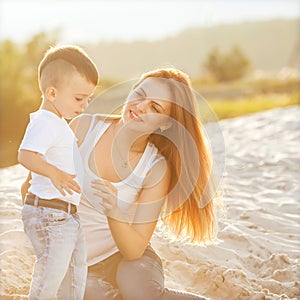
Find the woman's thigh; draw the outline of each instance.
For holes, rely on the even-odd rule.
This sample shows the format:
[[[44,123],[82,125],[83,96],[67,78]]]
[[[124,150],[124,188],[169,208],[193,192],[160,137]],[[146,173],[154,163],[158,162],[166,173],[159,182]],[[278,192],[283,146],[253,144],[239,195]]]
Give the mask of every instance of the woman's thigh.
[[[203,300],[208,299],[201,296],[183,291],[178,291],[166,288],[164,285],[164,273],[162,263],[160,259],[152,249],[148,248],[140,259],[129,261],[123,260],[120,262],[117,274],[117,282],[119,290],[123,300]]]
[[[131,261],[122,260],[119,265],[117,276],[117,282],[119,289],[120,293],[124,300],[134,300],[141,299],[145,300],[150,299],[160,299],[160,295],[163,293],[164,287],[164,277],[162,264],[160,258],[151,250],[147,249],[142,257],[138,259]]]
[[[98,275],[96,274],[92,274],[88,273],[84,298],[84,300],[121,300],[121,298],[119,294],[117,289]]]
[[[88,272],[85,293],[84,300],[121,300],[117,287],[116,282],[116,276],[118,265],[122,258],[120,252],[114,254],[110,257],[88,268]]]

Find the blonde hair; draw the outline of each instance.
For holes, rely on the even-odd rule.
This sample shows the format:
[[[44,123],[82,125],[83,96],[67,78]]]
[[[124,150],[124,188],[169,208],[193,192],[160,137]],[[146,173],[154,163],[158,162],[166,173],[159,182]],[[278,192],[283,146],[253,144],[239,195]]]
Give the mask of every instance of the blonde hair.
[[[56,86],[63,83],[62,81],[70,75],[76,71],[88,81],[96,86],[98,83],[99,77],[96,65],[93,62],[90,58],[79,46],[73,45],[62,45],[64,46],[51,47],[47,50],[43,58],[38,67],[38,80],[40,89],[43,93],[46,88],[50,85]]]
[[[167,79],[162,81],[167,85],[171,93],[172,106],[170,116],[175,121],[169,129],[165,137],[157,131],[150,135],[149,141],[155,145],[166,159],[170,168],[171,178],[168,197],[162,216],[164,222],[176,236],[186,236],[193,242],[199,242],[204,243],[211,242],[216,238],[217,225],[214,210],[214,205],[213,198],[216,193],[213,183],[212,174],[211,159],[199,119],[197,117],[195,105],[195,100],[190,81],[188,75],[179,70],[172,68],[164,68],[144,73],[139,81],[135,84],[133,88],[137,87],[147,78],[156,78]],[[190,150],[192,140],[194,147],[194,151]]]

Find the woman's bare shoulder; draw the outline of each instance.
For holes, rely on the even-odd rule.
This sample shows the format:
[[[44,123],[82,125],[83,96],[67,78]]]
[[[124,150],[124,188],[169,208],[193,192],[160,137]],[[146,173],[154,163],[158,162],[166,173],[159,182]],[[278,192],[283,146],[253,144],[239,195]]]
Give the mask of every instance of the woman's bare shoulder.
[[[95,122],[101,121],[110,123],[115,120],[119,120],[120,118],[120,116],[119,115],[103,114],[98,113],[96,114],[91,115],[95,118]]]
[[[86,114],[82,114],[74,118],[70,123],[71,128],[74,129],[78,127],[78,126],[83,127],[81,126],[85,127],[90,125],[92,120],[94,119],[94,123],[96,123],[100,121],[107,122],[111,122],[120,118],[121,117],[117,115],[99,114],[101,113],[94,114],[90,114],[84,113]]]
[[[78,116],[74,118],[73,118],[69,124],[72,129],[75,130],[79,125],[82,126],[82,124],[90,123],[91,119],[92,119],[92,115],[88,114],[82,114]]]

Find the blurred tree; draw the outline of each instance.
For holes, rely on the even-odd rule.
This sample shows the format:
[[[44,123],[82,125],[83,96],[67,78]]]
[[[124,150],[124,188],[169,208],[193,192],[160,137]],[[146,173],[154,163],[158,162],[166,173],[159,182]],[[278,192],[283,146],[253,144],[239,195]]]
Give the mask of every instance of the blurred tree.
[[[211,76],[217,81],[229,81],[241,78],[243,76],[244,76],[249,69],[250,65],[249,61],[238,46],[234,46],[228,53],[221,54],[218,49],[219,48],[214,48],[209,52],[207,57],[203,65],[204,68],[208,73]]]
[[[17,45],[10,41],[3,41],[0,46],[0,76],[1,80],[0,97],[0,110],[1,114],[0,123],[0,132],[1,154],[1,167],[8,165],[10,161],[16,160],[16,152],[13,159],[11,153],[11,152],[14,147],[16,142],[14,138],[17,134],[19,125],[20,111],[18,105],[17,106],[18,99],[21,95],[21,83],[22,79],[21,58],[21,50]]]
[[[0,42],[0,111],[1,115],[0,122],[0,141],[1,145],[0,152],[0,167],[5,167],[17,163],[17,150],[20,143],[29,119],[29,113],[37,109],[41,105],[40,96],[40,92],[38,88],[37,75],[37,67],[44,53],[50,46],[54,44],[52,40],[44,33],[40,33],[32,38],[27,44],[21,46],[16,44],[9,40]]]

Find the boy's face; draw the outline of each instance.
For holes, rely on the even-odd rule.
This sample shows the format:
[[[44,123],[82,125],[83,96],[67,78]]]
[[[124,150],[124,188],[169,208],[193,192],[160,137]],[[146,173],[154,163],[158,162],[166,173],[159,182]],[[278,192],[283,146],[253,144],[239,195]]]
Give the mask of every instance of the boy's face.
[[[74,74],[66,79],[57,87],[48,89],[47,94],[47,100],[50,100],[53,106],[53,112],[57,114],[60,117],[67,119],[71,119],[82,113],[87,107],[89,103],[91,97],[95,89],[95,85],[89,82],[82,76],[76,71]]]

